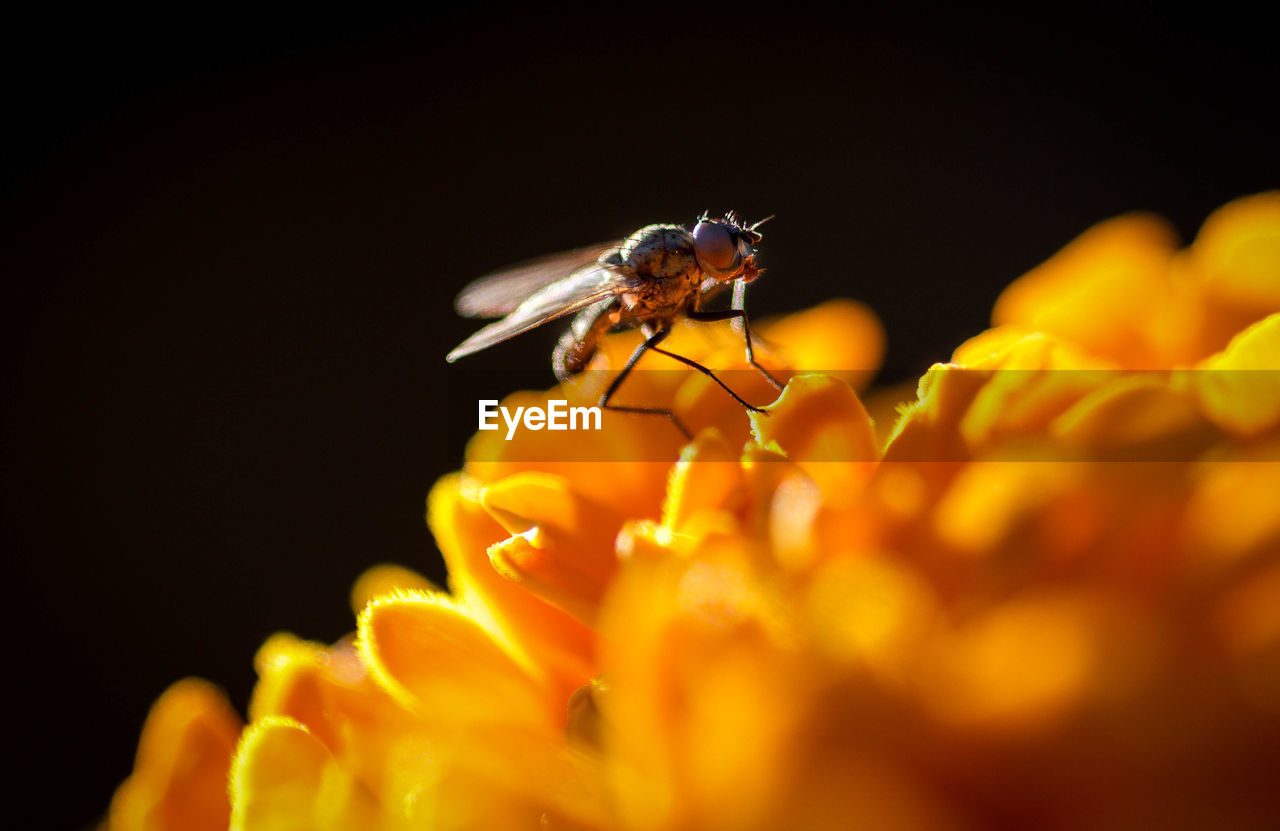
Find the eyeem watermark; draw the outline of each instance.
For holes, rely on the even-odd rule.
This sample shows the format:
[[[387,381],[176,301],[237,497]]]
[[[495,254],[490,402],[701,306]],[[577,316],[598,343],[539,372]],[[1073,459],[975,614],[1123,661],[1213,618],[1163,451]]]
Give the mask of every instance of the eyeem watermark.
[[[601,407],[569,407],[567,400],[548,400],[545,408],[533,406],[518,406],[513,411],[508,407],[500,406],[497,399],[482,399],[478,401],[479,407],[478,430],[500,430],[499,415],[507,428],[505,439],[510,441],[522,422],[525,429],[536,431],[545,429],[554,431],[577,430],[601,430]]]

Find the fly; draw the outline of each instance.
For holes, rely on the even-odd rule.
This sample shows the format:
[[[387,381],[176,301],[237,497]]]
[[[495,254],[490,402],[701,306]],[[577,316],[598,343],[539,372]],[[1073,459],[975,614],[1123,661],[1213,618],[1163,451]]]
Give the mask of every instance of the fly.
[[[445,357],[450,363],[559,318],[574,314],[574,319],[553,353],[553,370],[561,382],[585,369],[596,351],[600,338],[612,328],[639,327],[645,337],[597,402],[602,409],[665,416],[691,439],[692,435],[671,410],[613,405],[609,402],[645,352],[652,351],[670,357],[708,376],[749,412],[767,412],[746,402],[704,365],[659,347],[680,318],[703,322],[733,320],[744,336],[747,360],[779,391],[783,386],[756,360],[745,306],[745,288],[764,272],[756,264],[756,246],[763,237],[757,229],[768,219],[744,226],[731,211],[719,220],[702,215],[691,230],[676,224],[650,224],[621,241],[579,249],[528,262],[475,280],[460,292],[454,306],[462,317],[502,317],[471,335]],[[708,312],[702,305],[731,285],[733,290],[730,309]]]

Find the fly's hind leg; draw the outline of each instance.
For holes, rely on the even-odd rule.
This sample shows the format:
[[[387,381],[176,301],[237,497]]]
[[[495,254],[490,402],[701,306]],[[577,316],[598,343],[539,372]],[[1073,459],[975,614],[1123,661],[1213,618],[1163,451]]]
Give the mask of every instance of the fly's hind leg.
[[[688,440],[692,440],[692,434],[673,412],[668,409],[621,406],[610,404],[610,400],[647,350],[653,349],[667,337],[670,332],[670,328],[663,328],[647,338],[632,354],[623,368],[611,383],[602,396],[598,404],[601,408],[624,412],[663,416],[671,421],[684,435]],[[662,350],[655,350],[670,355]]]
[[[708,368],[686,357],[659,348],[655,346],[648,346],[653,351],[671,358],[691,367],[713,380],[737,402],[747,410],[751,412],[768,415],[768,410],[750,405],[722,381]]]
[[[770,384],[780,391],[785,387],[755,359],[752,336],[746,311],[742,309],[732,309],[722,311],[708,312],[695,311],[688,314],[689,319],[700,322],[713,322],[725,320],[731,320],[740,321],[745,340],[747,361],[760,372]]]
[[[767,410],[749,404],[723,382],[709,369],[693,360],[660,348],[658,346],[670,333],[670,328],[664,328],[652,335],[635,350],[622,370],[610,385],[602,397],[599,404],[601,408],[634,413],[660,415],[669,419],[687,438],[692,439],[692,434],[671,410],[656,408],[627,407],[608,404],[610,400],[645,352],[653,351],[678,361],[700,372],[713,380],[738,403],[750,412],[768,415]]]

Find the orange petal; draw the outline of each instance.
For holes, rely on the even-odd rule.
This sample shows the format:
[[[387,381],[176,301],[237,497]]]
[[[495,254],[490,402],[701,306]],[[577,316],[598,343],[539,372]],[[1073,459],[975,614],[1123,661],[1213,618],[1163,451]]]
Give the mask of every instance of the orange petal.
[[[884,462],[959,462],[969,457],[969,451],[959,433],[958,425],[968,410],[974,397],[991,376],[989,371],[965,371],[953,364],[934,364],[919,380],[916,400],[904,407],[885,447]]]
[[[760,446],[778,450],[802,468],[820,487],[826,500],[833,504],[845,504],[854,499],[873,470],[879,455],[874,428],[866,411],[851,388],[846,384],[830,377],[807,375],[793,378],[774,407],[766,414],[751,414],[753,431]]]
[[[231,778],[233,809],[231,831],[337,831],[354,828],[381,828],[378,807],[372,796],[341,770],[323,744],[298,723],[284,718],[267,718],[246,730],[237,752]]]
[[[470,724],[548,725],[563,716],[545,692],[490,633],[460,610],[446,596],[409,593],[400,596],[380,598],[366,607],[359,620],[359,640],[362,656],[384,688],[399,700],[433,722],[457,727]]]
[[[198,831],[227,829],[231,808],[225,785],[242,724],[220,690],[205,681],[188,678],[169,687],[151,709],[141,735],[134,772],[117,790],[110,807],[109,826],[113,831]]]
[[[677,530],[699,511],[734,511],[741,500],[743,487],[741,465],[735,453],[718,431],[702,432],[682,450],[679,461],[672,470],[662,517],[662,525]]]
[[[801,371],[833,375],[860,389],[866,385],[876,373],[883,359],[885,338],[883,327],[874,313],[864,304],[852,300],[835,299],[808,310],[763,322],[759,327],[762,338],[785,356],[787,365]]]
[[[1171,387],[1163,378],[1143,374],[1117,378],[1087,394],[1054,421],[1048,431],[1071,448],[1112,458],[1189,461],[1199,456],[1219,434],[1200,414],[1193,396]]]
[[[1219,296],[1239,304],[1257,308],[1264,314],[1280,310],[1280,191],[1273,191],[1235,200],[1212,213],[1200,230],[1190,250],[1208,289]]]
[[[388,748],[415,721],[412,715],[374,682],[349,638],[331,647],[298,639],[282,632],[269,638],[254,657],[259,676],[250,705],[250,718],[256,722],[268,717],[283,716],[299,722],[321,741],[351,776],[376,793],[385,779]]]
[[[525,533],[515,535],[490,547],[488,554],[495,570],[529,593],[566,612],[587,626],[593,625],[599,605],[608,586],[608,581],[598,579],[578,568],[580,558],[558,546],[538,525]]]
[[[428,523],[446,560],[455,590],[473,616],[482,617],[527,656],[524,662],[533,664],[558,683],[567,695],[594,675],[594,635],[589,628],[561,609],[536,596],[493,569],[488,549],[507,538],[508,534],[481,505],[478,488],[466,484],[464,477],[452,475],[441,479],[432,490],[428,499]],[[463,494],[465,488],[473,497]]]
[[[358,578],[351,591],[351,606],[354,613],[358,615],[368,603],[375,597],[401,590],[438,591],[437,587],[427,578],[410,569],[394,564],[380,564],[369,568]]]
[[[513,535],[524,533],[535,526],[540,527],[550,543],[561,550],[561,560],[567,568],[599,584],[602,591],[617,565],[612,544],[623,519],[586,493],[574,491],[563,477],[540,473],[528,472],[508,476],[481,491],[481,501],[487,511]]]
[[[939,538],[957,551],[973,556],[995,558],[1000,554],[999,545],[1026,520],[1076,484],[1084,472],[1082,465],[1060,462],[981,461],[967,464],[952,482],[933,512],[933,527]]]
[[[939,613],[932,592],[919,575],[881,558],[846,555],[823,563],[813,575],[802,602],[818,647],[828,658],[839,665],[866,665],[886,680],[899,683],[905,680],[905,672],[938,623]]]
[[[1161,298],[1167,289],[1169,265],[1177,246],[1172,229],[1162,220],[1145,214],[1131,214],[1103,222],[1086,231],[1047,261],[1011,284],[998,298],[992,317],[996,325],[1017,324],[1031,330],[1050,333],[1133,368],[1161,368],[1169,363],[1150,349],[1141,310],[1149,308],[1153,298]]]
[[[1184,544],[1195,562],[1216,565],[1219,569],[1237,568],[1242,558],[1252,555],[1266,556],[1280,548],[1280,512],[1276,508],[1276,495],[1280,490],[1280,442],[1274,440],[1257,448],[1257,452],[1240,458],[1212,459],[1197,466],[1194,488],[1185,512]]]
[[[1069,598],[1028,598],[1002,605],[942,638],[920,681],[920,692],[937,716],[959,724],[1024,731],[1050,725],[1080,703],[1097,662],[1102,633],[1093,618],[1096,613],[1086,601]]]
[[[807,676],[769,645],[785,625],[769,601],[769,590],[743,556],[742,540],[726,540],[701,547],[686,558],[636,559],[621,574],[606,608],[601,634],[610,650],[608,689],[598,700],[605,726],[604,740],[622,820],[614,825],[630,827],[751,827],[750,819],[763,813],[777,796],[782,772],[794,763],[785,742],[801,709]],[[752,790],[750,798],[730,797],[735,788]],[[714,816],[730,801],[733,809]]]
[[[1255,436],[1280,425],[1280,312],[1256,323],[1236,336],[1224,351],[1207,359],[1189,373],[1192,387],[1199,399],[1201,408],[1213,421],[1231,431],[1246,436]]]

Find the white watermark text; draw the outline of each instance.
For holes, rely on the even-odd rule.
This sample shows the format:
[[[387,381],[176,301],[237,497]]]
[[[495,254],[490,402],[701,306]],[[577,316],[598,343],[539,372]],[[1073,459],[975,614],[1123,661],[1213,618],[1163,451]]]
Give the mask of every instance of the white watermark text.
[[[505,440],[511,440],[520,424],[527,430],[539,431],[545,429],[554,431],[575,430],[600,430],[602,416],[601,407],[569,407],[567,400],[548,400],[545,408],[534,406],[518,406],[513,409],[499,405],[498,400],[482,399],[478,401],[478,430],[500,430],[499,417],[506,428]]]

